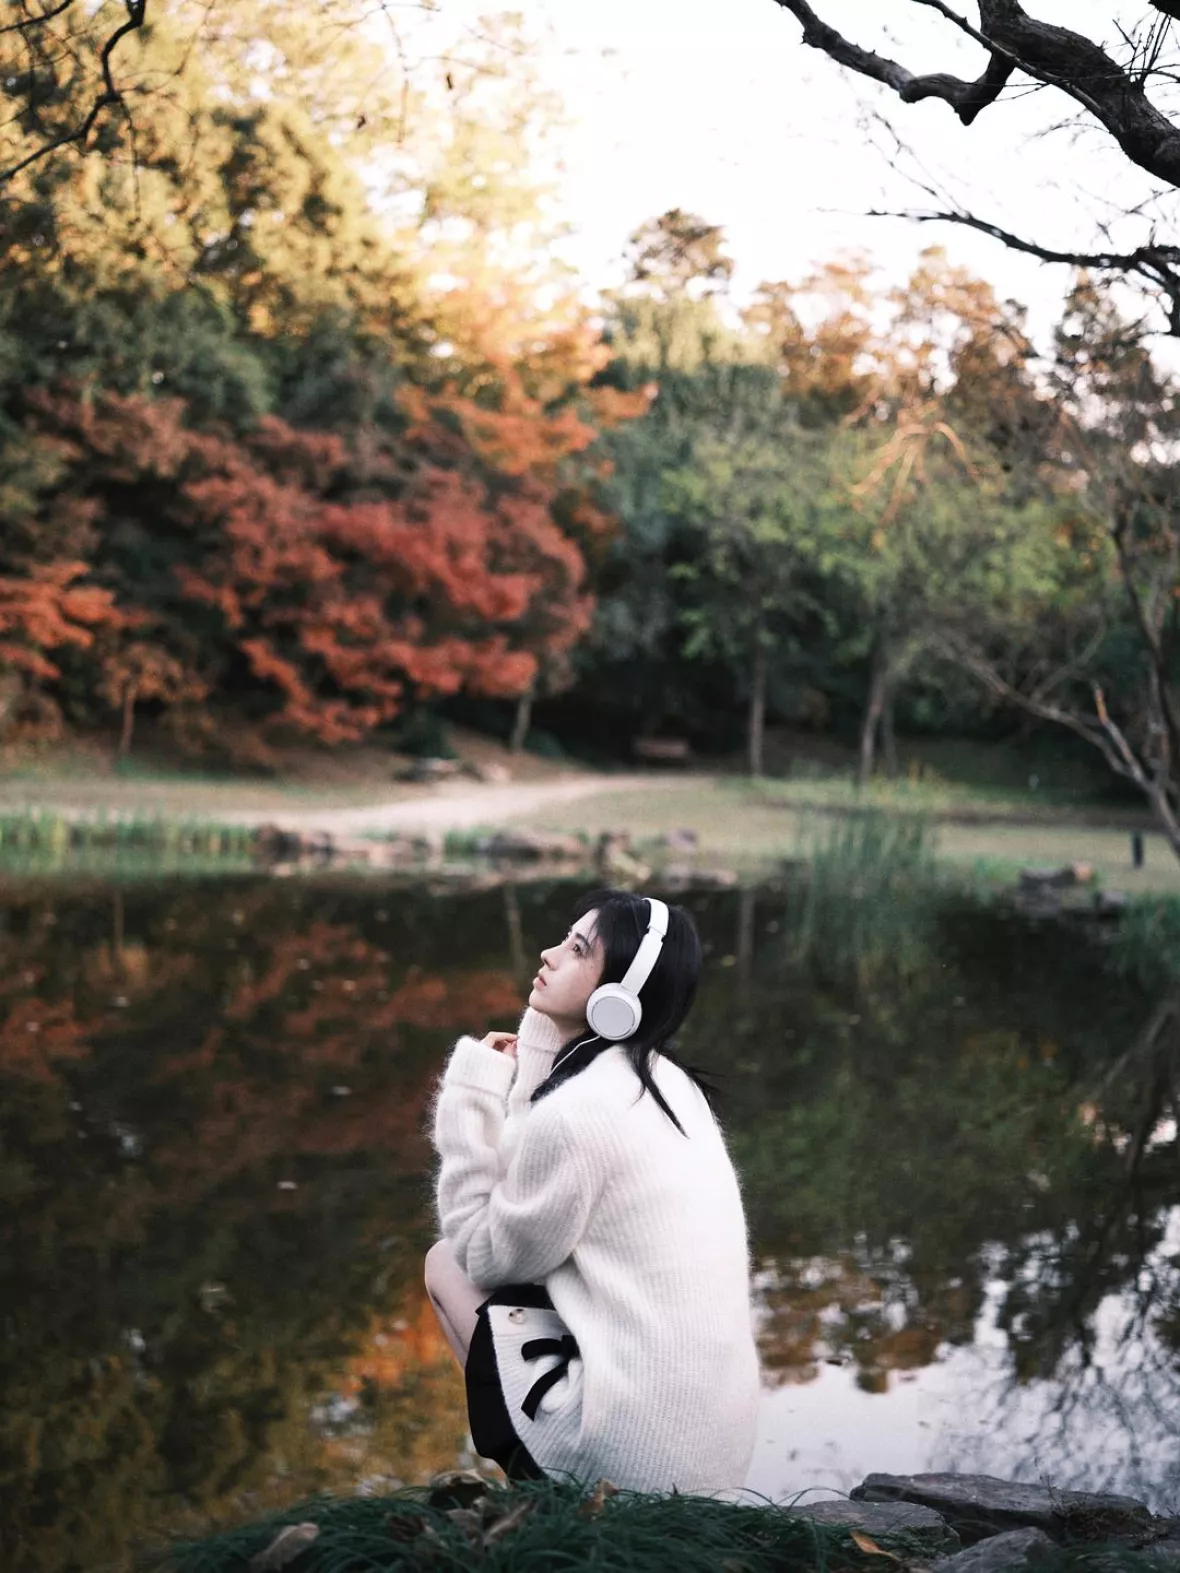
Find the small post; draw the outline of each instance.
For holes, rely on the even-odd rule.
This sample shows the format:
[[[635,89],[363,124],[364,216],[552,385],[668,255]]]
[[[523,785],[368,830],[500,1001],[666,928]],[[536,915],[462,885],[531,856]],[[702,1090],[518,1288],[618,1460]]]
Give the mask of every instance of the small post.
[[[1133,868],[1138,869],[1143,868],[1144,858],[1144,841],[1142,831],[1136,830],[1131,833],[1131,847]]]

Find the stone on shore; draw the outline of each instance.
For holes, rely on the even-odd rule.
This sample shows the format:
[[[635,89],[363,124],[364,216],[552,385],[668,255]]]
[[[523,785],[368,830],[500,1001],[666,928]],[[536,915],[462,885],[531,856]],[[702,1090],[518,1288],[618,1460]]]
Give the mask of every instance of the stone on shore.
[[[1039,1528],[1023,1528],[993,1536],[936,1563],[936,1573],[1023,1573],[1046,1565],[1056,1549],[1053,1541]]]
[[[478,853],[498,860],[519,861],[585,859],[589,853],[585,838],[575,835],[512,829],[503,829],[477,841],[475,849]]]
[[[958,1535],[936,1511],[915,1504],[905,1503],[874,1503],[842,1499],[786,1508],[791,1517],[804,1518],[818,1525],[844,1528],[873,1538],[894,1536],[903,1533],[925,1552],[944,1552],[958,1550],[961,1543]]]
[[[670,864],[663,871],[660,877],[662,885],[670,891],[692,889],[727,889],[737,887],[740,879],[735,871],[723,869],[699,868],[692,864]]]
[[[1061,1490],[1047,1486],[1005,1481],[991,1476],[950,1473],[933,1473],[904,1476],[873,1473],[851,1492],[853,1500],[869,1502],[910,1502],[932,1508],[951,1524],[967,1546],[1015,1528],[1039,1528],[1057,1542],[1102,1541],[1143,1544],[1159,1527],[1145,1505],[1127,1496]]]

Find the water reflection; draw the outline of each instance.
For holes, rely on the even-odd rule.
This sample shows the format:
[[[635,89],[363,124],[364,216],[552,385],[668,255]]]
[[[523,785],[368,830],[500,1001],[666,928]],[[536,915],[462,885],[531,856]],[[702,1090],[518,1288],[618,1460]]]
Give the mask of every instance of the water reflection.
[[[290,885],[250,880],[229,884],[4,893],[0,995],[0,1278],[3,1282],[0,1565],[30,1573],[113,1564],[157,1533],[234,1521],[319,1487],[380,1489],[466,1460],[460,1377],[424,1301],[419,1262],[432,1237],[426,1114],[435,1076],[457,1031],[513,1022],[538,948],[565,924],[569,887],[401,892],[342,882]],[[722,1116],[744,1177],[758,1267],[758,1318],[768,1393],[751,1487],[775,1496],[818,1485],[846,1489],[870,1468],[965,1467],[1131,1490],[1166,1508],[1180,1492],[1180,1243],[1177,1239],[1177,1008],[1110,980],[1088,939],[952,904],[909,914],[905,936],[875,924],[851,952],[787,891],[692,897],[710,964],[685,1054],[725,1074]]]

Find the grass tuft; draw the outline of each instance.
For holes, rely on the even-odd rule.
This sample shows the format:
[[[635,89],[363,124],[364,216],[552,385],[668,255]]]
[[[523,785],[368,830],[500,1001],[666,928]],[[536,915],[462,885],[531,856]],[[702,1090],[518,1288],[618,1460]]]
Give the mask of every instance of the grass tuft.
[[[547,1573],[591,1567],[603,1573],[753,1573],[854,1573],[884,1566],[925,1567],[937,1553],[931,1539],[914,1530],[869,1538],[793,1515],[790,1505],[716,1501],[711,1498],[621,1491],[611,1495],[548,1479],[505,1487],[487,1482],[452,1492],[416,1486],[385,1495],[344,1499],[322,1496],[306,1500],[281,1513],[199,1541],[180,1541],[144,1560],[151,1573],[236,1573],[262,1567],[281,1530],[292,1525],[315,1525],[316,1534],[287,1564],[299,1573],[391,1573],[395,1570],[482,1570],[486,1573]],[[1058,1548],[1046,1563],[1047,1568],[1147,1570],[1149,1557],[1124,1546]]]
[[[931,833],[925,819],[874,810],[852,819],[802,822],[797,847],[806,867],[800,886],[788,897],[797,914],[795,929],[798,956],[821,962],[826,972],[842,980],[864,982],[887,973],[904,978],[927,957],[929,932],[937,907],[936,899],[940,880]]]

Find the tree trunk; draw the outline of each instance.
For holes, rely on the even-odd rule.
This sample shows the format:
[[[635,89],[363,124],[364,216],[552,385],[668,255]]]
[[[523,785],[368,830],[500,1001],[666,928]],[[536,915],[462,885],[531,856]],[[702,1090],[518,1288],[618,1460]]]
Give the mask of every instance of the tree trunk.
[[[511,754],[521,754],[531,723],[531,716],[535,695],[535,685],[531,684],[518,698],[509,746]]]
[[[5,672],[0,675],[0,737],[7,731],[8,725],[16,710],[23,693],[23,684],[19,676],[14,672]]]
[[[888,695],[888,663],[883,645],[879,643],[874,647],[871,670],[869,693],[861,729],[859,768],[857,786],[862,788],[872,776],[874,764],[877,736]]]
[[[880,726],[882,751],[887,775],[890,780],[897,780],[899,773],[899,765],[894,727],[895,693],[893,685],[889,683],[881,715]]]
[[[742,889],[739,900],[738,921],[736,948],[739,987],[748,990],[751,984],[754,947],[754,935],[756,906],[754,889]]]
[[[511,883],[506,883],[503,888],[503,899],[513,976],[522,983],[529,975],[529,968],[524,943],[522,919],[516,889]]]
[[[122,725],[119,749],[119,756],[124,757],[129,753],[132,737],[134,721],[134,712],[136,697],[136,688],[134,684],[128,684],[124,694],[122,710]]]
[[[764,773],[765,700],[767,675],[767,658],[762,636],[762,630],[760,625],[756,630],[748,724],[748,745],[749,771],[752,776],[759,777]]]

